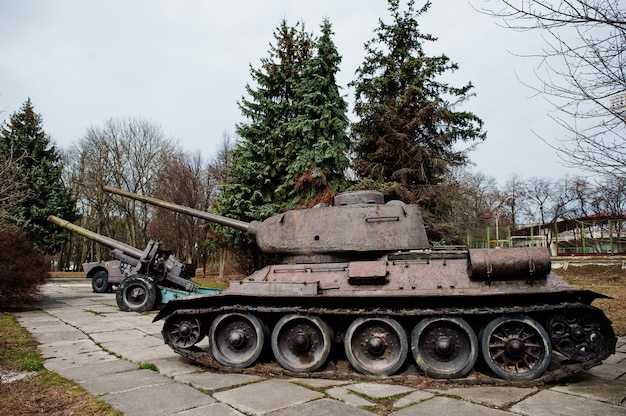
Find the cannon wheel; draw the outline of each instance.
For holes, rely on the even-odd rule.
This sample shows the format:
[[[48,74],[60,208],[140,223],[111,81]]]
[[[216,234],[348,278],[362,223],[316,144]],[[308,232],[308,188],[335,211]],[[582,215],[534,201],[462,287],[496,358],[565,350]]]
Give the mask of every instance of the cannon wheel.
[[[123,311],[127,311],[142,312],[151,310],[157,302],[159,292],[155,283],[144,275],[132,275],[123,280],[116,290],[116,299],[119,309]]]
[[[92,286],[93,292],[98,293],[105,293],[110,290],[110,286],[108,282],[108,272],[105,270],[98,270],[92,277]]]

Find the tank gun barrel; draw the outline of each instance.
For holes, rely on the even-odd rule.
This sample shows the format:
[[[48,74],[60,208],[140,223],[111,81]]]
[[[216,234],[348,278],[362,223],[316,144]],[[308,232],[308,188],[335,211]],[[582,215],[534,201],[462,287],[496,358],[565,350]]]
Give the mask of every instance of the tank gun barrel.
[[[128,256],[139,260],[143,255],[143,251],[134,247],[108,237],[96,233],[65,220],[52,215],[48,215],[47,220],[61,227],[74,232],[80,235],[110,248],[119,250]]]
[[[141,195],[109,186],[104,186],[103,189],[108,192],[140,201],[146,203],[189,215],[232,228],[254,235],[254,228],[251,223],[246,222],[218,215],[176,204],[155,198]]]

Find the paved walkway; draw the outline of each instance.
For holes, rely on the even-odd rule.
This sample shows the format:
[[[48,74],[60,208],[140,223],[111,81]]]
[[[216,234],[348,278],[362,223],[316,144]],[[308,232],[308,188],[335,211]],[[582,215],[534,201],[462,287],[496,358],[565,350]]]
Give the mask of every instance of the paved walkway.
[[[536,388],[498,387],[484,386],[418,390],[397,385],[330,380],[264,378],[238,374],[223,374],[207,371],[184,360],[163,344],[160,333],[162,322],[152,323],[153,313],[141,314],[118,311],[113,294],[95,294],[86,279],[54,279],[43,288],[44,297],[37,310],[19,313],[18,320],[39,341],[45,367],[77,382],[89,391],[129,416],[194,415],[246,415],[353,416],[382,414],[401,415],[434,415],[449,414],[490,416],[501,415],[565,416],[626,415],[626,338],[622,337],[618,344],[618,352],[602,365],[565,382]],[[147,369],[141,363],[157,366],[158,372]]]

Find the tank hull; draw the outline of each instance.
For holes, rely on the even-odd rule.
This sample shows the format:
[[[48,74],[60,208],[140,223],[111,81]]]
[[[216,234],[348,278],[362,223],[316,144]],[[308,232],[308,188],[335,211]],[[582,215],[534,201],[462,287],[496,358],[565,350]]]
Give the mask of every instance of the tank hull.
[[[267,350],[274,349],[269,361],[277,362],[287,374],[310,374],[325,368],[329,355],[342,357],[356,372],[370,376],[386,376],[404,372],[414,363],[431,378],[466,379],[478,362],[495,377],[513,382],[545,381],[557,375],[570,374],[575,370],[553,373],[547,369],[552,361],[564,358],[581,370],[598,364],[614,352],[616,339],[609,321],[600,310],[590,306],[593,300],[604,295],[571,286],[549,270],[543,251],[513,250],[501,256],[513,256],[514,260],[495,257],[485,261],[484,253],[463,251],[409,251],[382,255],[374,260],[328,263],[285,264],[268,266],[239,281],[233,281],[227,289],[217,296],[195,296],[168,302],[154,320],[165,319],[163,338],[177,353],[219,368],[247,368],[267,358]],[[197,328],[197,340],[179,339],[181,323]],[[199,348],[200,342],[205,335],[209,337],[209,347]]]

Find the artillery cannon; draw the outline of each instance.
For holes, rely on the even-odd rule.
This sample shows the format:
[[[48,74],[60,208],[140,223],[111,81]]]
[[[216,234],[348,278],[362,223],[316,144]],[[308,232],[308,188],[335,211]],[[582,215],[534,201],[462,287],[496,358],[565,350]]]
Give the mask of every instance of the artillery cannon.
[[[393,200],[385,204],[381,193],[364,191],[336,195],[333,206],[319,206],[311,209],[288,211],[259,222],[243,222],[111,188],[105,190],[247,232],[254,236],[261,251],[279,255],[280,262],[256,271],[242,280],[230,282],[229,288],[214,296],[197,296],[169,301],[154,319],[164,319],[163,339],[174,351],[201,364],[219,368],[241,368],[253,366],[269,348],[284,374],[299,375],[322,369],[332,357],[343,355],[355,370],[365,375],[384,376],[410,370],[408,355],[429,377],[453,379],[468,376],[480,358],[492,374],[505,380],[547,382],[599,364],[615,352],[616,338],[610,322],[601,310],[589,305],[602,294],[573,287],[552,272],[550,254],[546,248],[474,249],[430,247],[418,207]],[[208,346],[201,343],[208,335]]]
[[[98,264],[88,263],[89,268],[95,268],[95,274],[89,270],[85,270],[88,276],[93,275],[92,279],[102,279],[97,283],[92,283],[95,291],[101,291],[109,285],[108,278],[109,272],[103,275],[97,273],[111,269],[126,269],[127,273],[117,273],[122,278],[116,292],[116,300],[119,308],[124,311],[142,311],[151,310],[159,300],[161,293],[157,285],[174,288],[178,288],[188,292],[194,292],[199,289],[199,285],[190,279],[195,271],[193,266],[180,262],[171,252],[160,248],[161,243],[151,240],[143,251],[117,240],[96,233],[57,217],[50,215],[47,220],[57,225],[103,245],[111,249],[110,256],[116,262],[112,264]]]

